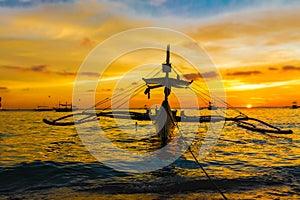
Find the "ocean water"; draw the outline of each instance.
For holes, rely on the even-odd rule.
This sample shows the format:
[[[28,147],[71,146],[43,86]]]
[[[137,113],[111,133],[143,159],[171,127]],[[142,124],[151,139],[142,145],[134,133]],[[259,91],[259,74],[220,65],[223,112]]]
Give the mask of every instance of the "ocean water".
[[[70,113],[16,111],[2,111],[0,115],[0,199],[223,199],[220,194],[209,181],[189,152],[183,153],[181,157],[170,165],[152,172],[140,173],[134,173],[118,171],[105,165],[93,157],[82,142],[74,126],[57,127],[47,125],[42,122],[43,118],[54,119]],[[270,109],[257,108],[241,110],[248,115],[261,119],[281,128],[291,129],[294,133],[290,135],[265,134],[244,130],[229,122],[224,127],[215,146],[211,150],[206,157],[198,159],[201,164],[213,180],[225,194],[228,199],[300,199],[300,109],[282,109],[276,108]],[[112,120],[107,119],[100,122],[109,135],[109,139],[117,146],[137,153],[151,150],[157,148],[155,139],[148,137],[153,134],[154,129],[149,128],[147,122],[140,123],[136,131],[134,125],[125,121],[123,128],[132,131],[132,138],[127,138],[131,135],[125,135],[117,128]],[[201,124],[191,147],[194,152],[201,146],[207,125]],[[136,140],[136,135],[143,139]],[[187,130],[182,124],[183,130]]]

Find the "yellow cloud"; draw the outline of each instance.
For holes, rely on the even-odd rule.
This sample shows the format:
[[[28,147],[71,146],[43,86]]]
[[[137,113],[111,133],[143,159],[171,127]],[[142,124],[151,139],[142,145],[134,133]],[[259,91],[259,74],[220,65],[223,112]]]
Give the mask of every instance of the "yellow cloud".
[[[255,65],[253,66],[271,63],[276,63],[286,61],[291,61],[299,58],[300,54],[300,20],[299,7],[295,6],[296,7],[288,7],[280,9],[258,10],[253,10],[246,12],[233,13],[223,16],[216,17],[212,19],[191,22],[188,26],[193,28],[185,27],[185,30],[189,30],[188,33],[202,45],[203,45],[216,64],[220,67],[237,67]]]
[[[264,88],[268,88],[284,86],[300,85],[300,79],[296,79],[298,80],[292,80],[276,82],[271,82],[256,84],[238,83],[240,84],[236,85],[228,86],[227,89],[228,91],[243,90],[255,90]]]

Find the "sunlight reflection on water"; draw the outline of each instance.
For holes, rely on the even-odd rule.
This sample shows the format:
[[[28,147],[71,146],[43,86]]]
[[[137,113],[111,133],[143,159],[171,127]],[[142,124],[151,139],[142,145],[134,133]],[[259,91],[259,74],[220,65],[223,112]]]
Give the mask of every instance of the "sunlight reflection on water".
[[[106,167],[98,162],[85,148],[76,132],[75,127],[54,127],[42,123],[42,118],[57,118],[65,113],[46,112],[0,112],[0,150],[1,154],[0,163],[1,169],[0,196],[13,195],[28,198],[32,197],[41,198],[45,196],[57,199],[74,196],[102,198],[107,198],[111,196],[117,198],[138,198],[142,196],[149,199],[162,198],[166,193],[173,194],[174,199],[212,198],[221,198],[211,186],[189,153],[185,153],[182,157],[170,166],[160,170],[143,174],[121,173]],[[290,128],[295,132],[291,135],[269,135],[243,130],[228,122],[224,128],[217,143],[206,158],[199,160],[207,171],[226,192],[228,197],[233,199],[274,198],[299,199],[300,159],[300,109],[246,109],[242,111],[248,115],[261,119],[281,128]],[[107,137],[119,147],[138,154],[142,152],[151,151],[158,148],[157,141],[153,136],[155,128],[149,130],[148,122],[140,122],[136,132],[134,124],[124,124],[124,129],[132,130],[132,134],[125,134],[113,124],[113,120],[108,119],[100,122],[106,132]],[[204,139],[207,126],[201,123],[198,128],[199,132],[192,144],[193,151],[199,150]],[[181,125],[186,138],[195,133],[189,133],[189,125]]]

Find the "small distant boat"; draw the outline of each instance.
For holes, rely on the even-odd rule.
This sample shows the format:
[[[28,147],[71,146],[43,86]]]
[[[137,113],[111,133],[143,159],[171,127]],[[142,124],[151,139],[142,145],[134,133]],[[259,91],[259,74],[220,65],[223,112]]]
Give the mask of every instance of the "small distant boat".
[[[217,107],[215,106],[214,105],[211,101],[209,101],[208,110],[217,110]]]
[[[60,103],[60,101],[57,108],[52,108],[57,112],[70,112],[75,109],[73,107],[72,104],[68,104],[67,102],[65,103]]]
[[[47,107],[49,106],[37,106],[37,108],[33,110],[36,111],[51,111],[54,109]]]
[[[291,109],[292,107],[292,109],[296,109],[300,107],[298,106],[296,101],[295,101],[293,102],[292,103]]]
[[[1,100],[2,102],[2,97],[0,97],[0,112],[2,109],[2,105]]]

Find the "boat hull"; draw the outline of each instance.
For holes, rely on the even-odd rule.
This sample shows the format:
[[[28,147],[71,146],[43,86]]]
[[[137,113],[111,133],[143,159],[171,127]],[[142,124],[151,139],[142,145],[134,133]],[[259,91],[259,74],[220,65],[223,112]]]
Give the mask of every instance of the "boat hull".
[[[160,138],[162,146],[164,146],[170,141],[172,137],[174,132],[175,126],[176,120],[175,122],[175,117],[168,103],[168,101],[163,101],[161,106],[158,112],[157,113],[156,118],[154,123],[156,127],[156,131],[158,134],[158,135]]]

